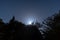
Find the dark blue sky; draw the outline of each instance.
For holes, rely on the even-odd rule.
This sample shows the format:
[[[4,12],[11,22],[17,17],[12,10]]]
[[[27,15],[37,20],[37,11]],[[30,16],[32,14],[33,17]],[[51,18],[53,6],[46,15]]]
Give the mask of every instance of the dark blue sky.
[[[11,16],[15,16],[17,18],[15,19],[24,23],[26,23],[31,20],[31,21],[35,21],[36,20],[40,22],[42,21],[49,16],[50,16],[59,11],[60,7],[60,0],[0,0],[0,18],[1,18],[5,21],[3,22],[7,22],[13,17]]]

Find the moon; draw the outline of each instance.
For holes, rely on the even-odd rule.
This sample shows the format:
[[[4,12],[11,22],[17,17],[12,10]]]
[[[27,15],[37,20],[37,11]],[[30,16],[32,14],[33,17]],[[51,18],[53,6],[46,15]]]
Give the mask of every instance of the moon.
[[[31,25],[34,21],[35,23],[36,18],[33,16],[29,16],[25,17],[25,20],[24,21],[26,25]]]
[[[32,24],[34,20],[27,20],[27,25],[31,25]]]
[[[29,26],[31,24],[32,24],[33,21],[28,21]]]

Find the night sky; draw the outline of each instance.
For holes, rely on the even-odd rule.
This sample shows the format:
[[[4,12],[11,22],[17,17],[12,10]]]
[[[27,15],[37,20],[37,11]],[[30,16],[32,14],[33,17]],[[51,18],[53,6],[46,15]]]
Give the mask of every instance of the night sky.
[[[9,21],[14,15],[16,18],[16,20],[20,21],[26,24],[28,24],[29,21],[36,21],[37,19],[38,22],[42,22],[43,20],[49,16],[50,16],[59,11],[60,7],[60,0],[0,0],[0,18],[2,18],[4,22],[9,22]]]

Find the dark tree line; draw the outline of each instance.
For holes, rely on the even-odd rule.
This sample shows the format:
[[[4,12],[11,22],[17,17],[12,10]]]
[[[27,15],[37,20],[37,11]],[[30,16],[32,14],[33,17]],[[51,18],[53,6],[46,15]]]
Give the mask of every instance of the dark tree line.
[[[59,12],[55,14],[50,17],[49,17],[42,23],[50,27],[51,29],[47,32],[46,37],[46,39],[44,40],[60,40],[60,10]]]
[[[57,13],[51,16],[51,17],[46,18],[42,23],[44,24],[40,25],[40,23],[35,23],[36,24],[32,23],[32,25],[26,25],[16,20],[15,20],[15,17],[12,18],[9,22],[9,23],[4,23],[2,19],[0,19],[0,40],[60,40],[60,11]],[[47,29],[45,29],[45,30],[49,30],[49,31],[46,31],[44,32],[44,30],[40,30],[38,29],[39,27],[46,26]],[[41,31],[44,33],[44,35],[42,35]],[[45,36],[43,37],[43,36]],[[44,38],[44,37],[46,37]]]
[[[0,40],[42,40],[42,36],[40,32],[37,27],[38,26],[32,25],[26,25],[22,23],[15,20],[15,17],[13,17],[10,21],[9,23],[5,23],[1,20],[3,19],[0,19]]]

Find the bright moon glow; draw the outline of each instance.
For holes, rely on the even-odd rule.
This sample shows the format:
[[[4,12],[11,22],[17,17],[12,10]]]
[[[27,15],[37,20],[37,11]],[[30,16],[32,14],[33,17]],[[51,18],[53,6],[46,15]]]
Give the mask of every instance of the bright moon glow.
[[[31,25],[34,21],[35,23],[35,18],[31,16],[30,18],[30,16],[25,18],[28,18],[25,20],[25,24],[27,25]]]
[[[32,21],[29,21],[28,24],[32,24]]]

